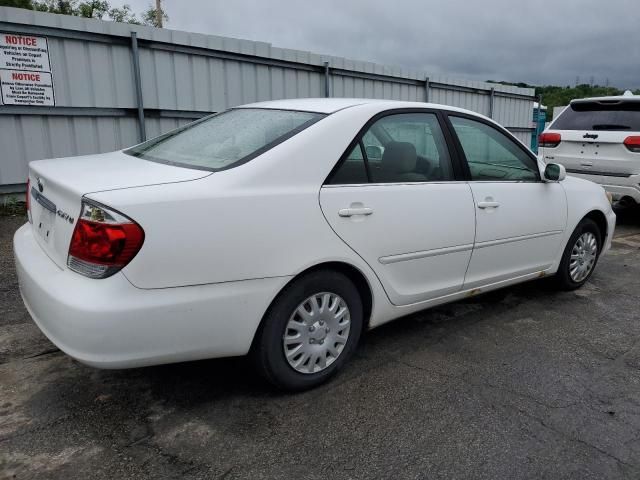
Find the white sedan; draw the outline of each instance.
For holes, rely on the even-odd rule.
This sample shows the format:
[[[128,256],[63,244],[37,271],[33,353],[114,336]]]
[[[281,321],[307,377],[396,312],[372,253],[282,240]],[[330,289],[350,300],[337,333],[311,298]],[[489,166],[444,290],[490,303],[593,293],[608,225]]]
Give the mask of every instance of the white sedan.
[[[15,233],[14,249],[21,290],[28,311],[45,335],[70,356],[95,367],[122,368],[217,357],[251,354],[261,375],[283,389],[306,389],[327,380],[352,356],[362,331],[425,308],[540,277],[553,276],[559,288],[578,288],[591,276],[599,256],[609,248],[616,220],[603,188],[590,182],[566,177],[563,166],[542,163],[504,128],[487,118],[465,110],[423,103],[344,99],[304,99],[259,103],[224,111],[124,151],[98,155],[30,162],[29,171],[29,222]]]

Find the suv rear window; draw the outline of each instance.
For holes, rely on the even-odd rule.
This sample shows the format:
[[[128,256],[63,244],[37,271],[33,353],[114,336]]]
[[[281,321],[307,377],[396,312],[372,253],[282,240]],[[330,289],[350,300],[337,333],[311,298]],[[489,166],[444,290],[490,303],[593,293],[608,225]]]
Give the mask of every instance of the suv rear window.
[[[303,130],[327,115],[317,113],[286,110],[264,109],[232,109],[200,120],[126,150],[127,154],[147,160],[198,169],[215,171],[228,169],[249,161]]]
[[[640,131],[640,102],[621,102],[617,101],[611,102],[601,101],[599,102],[579,102],[572,104],[565,109],[551,127],[552,129],[561,130],[607,130]]]

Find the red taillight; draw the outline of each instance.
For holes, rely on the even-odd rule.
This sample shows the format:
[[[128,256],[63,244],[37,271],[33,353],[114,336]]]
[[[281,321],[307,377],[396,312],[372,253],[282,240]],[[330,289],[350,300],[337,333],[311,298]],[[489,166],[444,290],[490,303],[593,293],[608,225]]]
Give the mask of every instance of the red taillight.
[[[560,144],[561,140],[561,135],[558,133],[542,133],[539,137],[539,147],[546,148],[552,148],[556,147]]]
[[[640,153],[640,136],[629,136],[624,140],[624,144],[629,151],[636,153]]]
[[[141,228],[135,224],[112,225],[84,220],[79,220],[75,228],[71,242],[70,254],[78,259],[97,264],[123,267],[133,258],[140,248],[144,237]]]
[[[67,264],[72,270],[92,278],[105,278],[114,274],[128,264],[139,251],[144,241],[144,232],[140,226],[126,217],[105,207],[91,204],[84,202],[81,215],[77,222],[72,236]]]

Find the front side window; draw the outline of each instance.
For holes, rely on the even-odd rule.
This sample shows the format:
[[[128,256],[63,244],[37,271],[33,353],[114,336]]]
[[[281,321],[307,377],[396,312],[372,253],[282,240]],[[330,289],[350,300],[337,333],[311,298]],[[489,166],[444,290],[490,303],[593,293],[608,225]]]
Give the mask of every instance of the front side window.
[[[384,116],[371,125],[358,140],[356,145],[329,180],[329,184],[343,184],[364,183],[349,180],[353,178],[362,179],[362,174],[367,174],[369,183],[399,183],[445,181],[454,180],[452,167],[446,143],[436,115],[429,113],[402,113]]]
[[[176,165],[213,171],[227,169],[245,162],[284,141],[325,116],[319,113],[266,109],[234,109],[209,117],[126,150],[127,154],[148,160]]]
[[[498,130],[484,123],[457,116],[449,116],[450,120],[464,152],[469,168],[472,180],[481,181],[536,181],[540,179],[537,164],[534,159],[530,156],[511,139]]]

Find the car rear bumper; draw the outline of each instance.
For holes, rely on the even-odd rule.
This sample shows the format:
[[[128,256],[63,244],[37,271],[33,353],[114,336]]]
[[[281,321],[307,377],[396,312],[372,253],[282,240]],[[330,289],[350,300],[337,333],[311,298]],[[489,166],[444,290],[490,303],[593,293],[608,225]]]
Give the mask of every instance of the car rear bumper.
[[[640,203],[640,174],[633,180],[637,183],[624,185],[618,184],[614,184],[608,181],[609,177],[604,177],[604,182],[602,185],[606,191],[612,194],[614,200],[619,200],[624,197],[631,197],[636,203]]]
[[[593,175],[571,172],[569,175],[588,180],[602,185],[605,190],[612,194],[614,200],[618,200],[624,197],[628,197],[632,198],[638,203],[640,203],[640,175],[632,175],[627,177],[602,175]]]
[[[248,352],[256,330],[264,312],[277,293],[288,281],[289,277],[251,280],[207,285],[147,290],[136,288],[120,273],[103,280],[93,280],[70,271],[61,269],[48,257],[35,240],[30,224],[26,224],[17,231],[14,237],[14,253],[21,293],[27,309],[37,325],[52,342],[67,354],[88,365],[103,368],[124,368],[208,358],[242,355]]]

